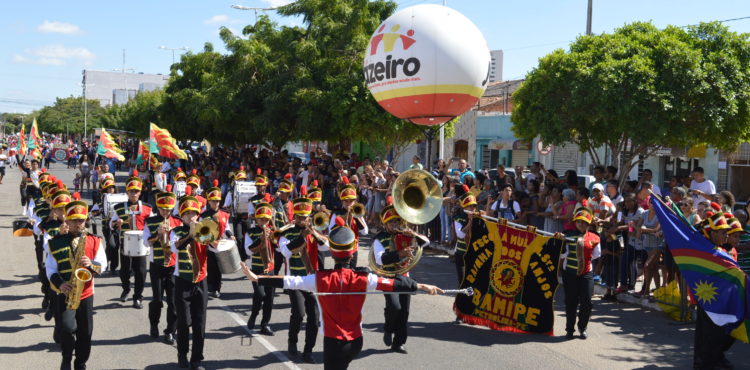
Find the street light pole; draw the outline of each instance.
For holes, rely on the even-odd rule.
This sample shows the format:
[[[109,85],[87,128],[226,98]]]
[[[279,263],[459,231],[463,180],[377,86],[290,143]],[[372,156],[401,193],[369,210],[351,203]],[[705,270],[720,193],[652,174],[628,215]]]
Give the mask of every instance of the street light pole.
[[[258,11],[266,11],[275,10],[279,8],[277,7],[269,7],[265,8],[261,7],[250,7],[239,5],[231,5],[230,7],[235,9],[242,10],[253,10],[255,14],[255,20],[256,24],[257,22]]]
[[[189,51],[190,49],[189,47],[185,46],[177,48],[172,48],[165,46],[162,45],[162,46],[157,47],[162,50],[167,50],[172,52],[172,66],[175,62],[175,51]]]
[[[123,75],[124,87],[124,91],[126,99],[126,104],[128,100],[129,102],[129,94],[127,88],[127,84],[126,71],[129,71],[134,72],[135,70],[131,68],[126,68],[126,58],[125,49],[123,49],[123,65],[121,69],[112,69],[112,71],[119,72],[121,71]]]

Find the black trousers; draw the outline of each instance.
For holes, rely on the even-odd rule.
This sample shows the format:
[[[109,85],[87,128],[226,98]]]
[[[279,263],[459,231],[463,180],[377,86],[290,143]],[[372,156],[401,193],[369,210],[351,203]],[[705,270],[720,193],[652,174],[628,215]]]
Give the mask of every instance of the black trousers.
[[[175,301],[177,312],[177,349],[179,355],[186,355],[189,351],[189,342],[191,335],[190,331],[192,327],[192,338],[193,344],[190,362],[198,362],[203,360],[203,354],[205,337],[206,313],[208,301],[206,278],[196,284],[175,276]]]
[[[334,339],[335,338],[324,337],[324,370],[343,370],[348,368],[349,364],[361,351],[363,344],[363,336],[350,341]]]
[[[105,245],[105,250],[107,258],[109,265],[109,271],[115,271],[119,266],[120,254],[118,248],[118,242],[114,241],[117,239],[117,233],[112,231],[107,224],[107,220],[102,220],[102,233],[104,237]]]
[[[465,254],[461,253],[459,254],[455,254],[454,257],[455,264],[458,281],[459,287],[462,283],[465,275],[465,268],[464,255]]]
[[[220,292],[222,283],[222,276],[215,253],[209,251],[207,258],[207,284],[209,292]]]
[[[261,325],[266,325],[270,322],[273,305],[275,290],[273,286],[260,285],[256,282],[251,283],[254,291],[253,295],[251,316],[254,320],[262,309]]]
[[[35,253],[37,261],[38,271],[38,277],[40,281],[41,285],[41,292],[45,295],[45,299],[49,299],[53,292],[50,288],[50,284],[47,277],[44,258],[43,240],[43,236],[37,237],[35,234]]]
[[[242,214],[238,214],[232,217],[233,231],[235,236],[237,236],[238,242],[242,240],[241,235],[243,238],[248,228],[247,223],[247,212]],[[244,247],[240,247],[238,248],[241,260],[244,261],[248,259],[248,257]]]
[[[566,327],[566,332],[574,332],[576,321],[576,313],[578,317],[578,328],[580,332],[586,330],[591,315],[592,307],[592,297],[594,284],[593,281],[593,271],[581,276],[577,276],[574,272],[565,271],[563,272],[563,284],[565,295]]]
[[[713,323],[704,310],[698,306],[697,313],[696,326],[694,344],[694,369],[716,369],[720,362],[724,357],[724,352],[731,347],[735,339],[725,332],[725,329]]]
[[[318,309],[317,302],[313,293],[299,290],[288,290],[287,293],[290,297],[291,309],[291,314],[289,328],[289,336],[288,340],[290,344],[298,344],[298,335],[303,320],[306,315],[307,317],[305,328],[305,340],[304,353],[310,353],[314,347],[318,330]]]
[[[167,308],[167,316],[166,314],[167,325],[163,333],[176,333],[177,318],[174,295],[175,284],[174,267],[164,267],[162,263],[151,263],[149,271],[153,295],[152,300],[149,304],[149,320],[151,325],[158,325],[161,315],[161,310],[166,300]]]
[[[285,263],[285,259],[281,253],[277,250],[274,250],[274,275],[278,275],[281,270],[282,265]]]
[[[147,273],[147,256],[137,257],[132,257],[121,255],[121,261],[122,263],[119,275],[121,281],[122,289],[129,292],[130,290],[130,283],[131,271],[134,276],[134,292],[133,299],[142,299],[145,285],[145,281]]]
[[[394,334],[393,342],[393,346],[397,346],[405,344],[407,339],[407,330],[411,295],[407,294],[388,294],[383,296],[385,297],[385,332]]]
[[[61,342],[63,362],[69,363],[73,358],[74,352],[76,357],[74,364],[76,368],[81,367],[86,363],[90,356],[91,344],[91,340],[93,329],[93,295],[81,301],[77,310],[67,310],[66,296],[60,293],[55,300],[57,305],[57,315],[59,316],[60,328],[59,334]]]

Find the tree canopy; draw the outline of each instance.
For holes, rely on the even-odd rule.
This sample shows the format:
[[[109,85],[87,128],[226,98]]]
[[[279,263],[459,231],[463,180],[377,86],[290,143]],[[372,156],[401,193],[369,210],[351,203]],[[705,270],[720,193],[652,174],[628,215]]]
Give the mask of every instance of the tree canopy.
[[[626,159],[650,155],[661,147],[686,147],[699,144],[707,144],[719,149],[731,150],[750,138],[750,46],[747,34],[736,34],[720,23],[706,23],[685,28],[671,26],[661,30],[650,23],[637,22],[617,29],[611,34],[579,36],[568,51],[559,49],[540,59],[539,65],[527,74],[525,81],[514,94],[513,131],[517,137],[530,140],[538,136],[546,143],[558,145],[568,142],[577,143],[582,151],[589,152],[598,164],[602,164],[594,150],[602,146],[608,147],[616,158],[623,159],[622,174],[628,173],[634,163]]]
[[[84,125],[90,132],[95,128],[101,126],[101,121],[105,114],[105,109],[101,107],[97,100],[88,99],[86,106],[86,126],[84,123],[84,98],[71,96],[64,98],[57,98],[55,102],[52,106],[46,106],[26,116],[24,123],[29,126],[35,117],[38,122],[39,130],[43,132],[54,133],[59,133],[84,134]]]

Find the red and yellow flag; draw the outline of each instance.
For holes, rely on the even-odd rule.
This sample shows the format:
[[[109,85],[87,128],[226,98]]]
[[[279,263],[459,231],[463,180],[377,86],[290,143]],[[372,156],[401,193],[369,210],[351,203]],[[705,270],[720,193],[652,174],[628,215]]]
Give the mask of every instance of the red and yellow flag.
[[[121,155],[122,151],[115,142],[110,134],[102,127],[101,134],[99,140],[99,144],[97,150],[97,154],[101,155],[108,158],[114,158],[120,161],[126,160],[122,154]]]
[[[41,138],[39,134],[37,121],[34,117],[32,125],[30,129],[28,145],[28,148],[31,149],[41,148]]]
[[[178,159],[188,159],[187,154],[177,146],[175,139],[171,135],[168,130],[160,128],[151,122],[150,127],[150,140],[157,144],[159,148],[159,155],[167,158]]]
[[[27,153],[27,143],[25,137],[25,126],[23,123],[19,134],[19,138],[17,146],[18,154],[22,156],[26,155]]]

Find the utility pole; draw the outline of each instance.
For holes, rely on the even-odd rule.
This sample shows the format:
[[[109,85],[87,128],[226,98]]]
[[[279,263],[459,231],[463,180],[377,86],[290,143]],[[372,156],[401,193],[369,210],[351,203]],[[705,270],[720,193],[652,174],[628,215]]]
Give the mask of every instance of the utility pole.
[[[126,104],[128,100],[129,102],[129,94],[127,88],[127,81],[126,72],[129,71],[134,72],[134,69],[130,68],[126,68],[126,51],[127,50],[123,49],[123,64],[121,69],[113,69],[112,71],[118,72],[122,72],[124,84],[124,89]],[[114,105],[114,100],[113,103]]]
[[[588,0],[587,16],[586,35],[591,35],[592,33],[592,14],[593,0]]]

